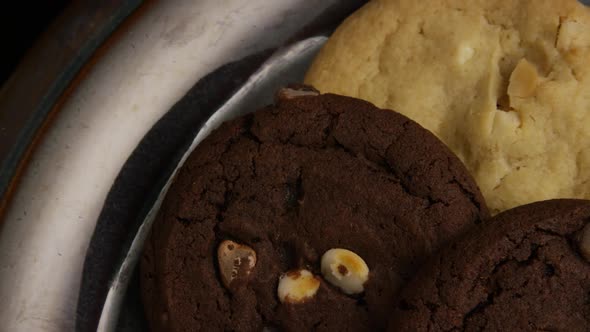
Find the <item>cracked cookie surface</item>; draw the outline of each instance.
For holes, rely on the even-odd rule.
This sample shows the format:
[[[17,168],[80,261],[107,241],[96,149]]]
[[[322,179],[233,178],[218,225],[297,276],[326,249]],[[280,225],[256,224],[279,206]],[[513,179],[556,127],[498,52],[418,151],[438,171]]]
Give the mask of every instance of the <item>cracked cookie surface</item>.
[[[472,229],[460,240],[443,250],[419,271],[401,292],[399,304],[390,325],[390,331],[587,331],[590,326],[590,259],[584,256],[584,245],[588,243],[590,235],[586,230],[590,220],[590,201],[580,200],[552,200],[527,205],[507,211]]]
[[[288,331],[381,330],[385,328],[399,287],[412,275],[423,259],[459,234],[488,216],[485,204],[474,182],[460,161],[433,135],[406,117],[390,111],[381,110],[366,102],[348,97],[328,94],[279,99],[276,104],[241,118],[225,123],[200,144],[182,167],[163,204],[141,261],[141,284],[146,313],[153,331],[182,331],[211,330],[260,331],[264,328]],[[363,294],[350,297],[321,278],[320,262],[323,252],[336,247],[352,250],[363,258],[370,269],[370,275]],[[255,266],[248,270],[248,279],[227,289],[220,278],[216,254],[219,244],[226,239],[253,248],[256,254]],[[322,280],[314,298],[298,304],[281,304],[277,295],[277,286],[281,274],[294,269],[307,269]]]
[[[574,0],[552,0],[532,1],[510,0],[417,1],[411,0],[373,0],[347,19],[332,36],[315,60],[306,77],[306,82],[325,92],[337,93],[367,100],[382,108],[392,109],[409,117],[434,133],[456,153],[474,176],[493,214],[522,204],[553,198],[590,198],[590,55],[590,9]]]

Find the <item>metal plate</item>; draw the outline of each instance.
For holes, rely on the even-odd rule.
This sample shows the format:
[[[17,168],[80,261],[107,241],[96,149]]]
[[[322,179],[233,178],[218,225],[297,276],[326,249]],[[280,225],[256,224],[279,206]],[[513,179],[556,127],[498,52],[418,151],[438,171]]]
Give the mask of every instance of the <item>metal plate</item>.
[[[301,82],[306,69],[328,37],[312,37],[285,47],[274,54],[205,122],[170,174],[166,174],[167,178],[163,187],[154,201],[149,200],[146,204],[153,204],[139,227],[130,247],[115,276],[109,288],[99,323],[98,331],[112,331],[116,329],[121,308],[128,308],[134,303],[139,303],[138,292],[126,293],[140,257],[143,247],[162,202],[177,172],[197,145],[215,129],[224,122],[258,109],[273,102],[274,92],[292,82]],[[143,320],[141,315],[127,316],[122,320],[139,323]],[[138,284],[135,278],[132,287],[137,288]],[[124,297],[127,302],[123,304]]]
[[[128,331],[140,331],[146,329],[145,322],[141,308],[137,273],[135,269],[142,247],[158,208],[169,184],[168,180],[160,180],[159,185],[155,186],[156,193],[149,199],[142,209],[147,216],[130,235],[135,235],[133,241],[121,250],[126,253],[115,265],[117,269],[112,278],[107,298],[101,316],[99,327],[99,331],[123,330]],[[261,72],[255,73],[255,80],[268,79],[263,89],[238,91],[238,97],[242,93],[250,92],[250,95],[241,95],[245,99],[238,105],[233,99],[236,95],[232,97],[215,113],[205,123],[189,146],[185,145],[183,149],[177,156],[182,155],[177,166],[181,165],[192,149],[215,127],[222,122],[232,118],[241,112],[254,110],[272,101],[272,92],[282,85],[300,80],[314,53],[309,53],[299,58],[287,67],[277,66],[275,73],[267,68],[268,62],[263,65]],[[164,178],[169,180],[177,169],[173,164]],[[87,266],[93,264],[93,257],[88,256]],[[150,209],[150,205],[158,197],[154,207]],[[120,316],[120,321],[119,316],[121,308],[125,309]],[[245,86],[254,84],[250,80]],[[163,186],[164,191],[157,191]],[[85,291],[85,283],[81,291]],[[86,278],[90,273],[85,273]]]
[[[133,279],[134,261],[140,250],[132,242],[137,232],[141,232],[143,219],[174,168],[203,123],[248,76],[270,55],[268,50],[225,66],[204,78],[160,120],[144,138],[123,168],[108,196],[93,236],[85,263],[78,309],[77,330],[95,329],[110,285],[111,291],[99,330],[112,330],[117,320],[118,309],[126,288],[127,281],[131,278],[131,286],[125,303],[122,307],[126,310],[121,317],[127,330],[143,330],[137,286],[137,280]],[[334,1],[314,18],[305,17],[307,23],[297,27],[286,40],[293,41],[313,34],[330,32],[344,18],[361,5],[365,1]],[[271,97],[275,88],[285,83],[301,81],[308,64],[311,60],[312,53],[307,53],[299,61],[289,62],[287,66],[276,66],[277,72],[265,71],[264,76],[273,78],[258,94],[245,96],[249,101],[245,109],[252,111],[257,107],[272,101]],[[225,120],[227,115],[223,116],[215,121]],[[124,261],[131,252],[130,260]]]
[[[3,304],[0,308],[1,331],[74,331],[83,266],[87,251],[94,259],[88,271],[96,287],[88,287],[81,298],[89,304],[103,300],[115,267],[129,234],[134,234],[143,203],[176,152],[219,104],[257,68],[253,61],[264,61],[264,50],[276,48],[313,30],[315,20],[336,25],[345,15],[332,5],[343,4],[351,10],[359,1],[254,0],[246,2],[239,0],[177,0],[152,2],[115,40],[69,95],[34,153],[2,221],[0,236],[0,298]],[[254,55],[249,66],[225,67],[225,73],[241,71],[241,75],[228,75],[222,78],[205,77],[218,67]],[[182,99],[196,82],[208,79],[210,89],[192,90]],[[93,311],[80,308],[80,317],[90,317]],[[90,240],[94,232],[95,236],[89,251]],[[96,227],[100,215],[102,227]]]
[[[271,53],[264,52],[337,23],[364,1],[252,0],[225,0],[222,6],[218,0],[177,0],[155,2],[117,40],[72,93],[35,153],[3,221],[0,236],[0,290],[2,331],[73,331],[77,308],[81,330],[97,323],[110,281],[123,259],[142,220],[144,202],[156,195],[163,184],[158,176],[170,170],[170,166],[204,121]],[[122,319],[142,314],[139,307],[129,306],[130,315],[123,314]],[[83,264],[86,264],[82,295],[78,301]],[[131,319],[129,326],[142,330],[141,321]],[[137,298],[136,289],[129,288],[131,298]]]

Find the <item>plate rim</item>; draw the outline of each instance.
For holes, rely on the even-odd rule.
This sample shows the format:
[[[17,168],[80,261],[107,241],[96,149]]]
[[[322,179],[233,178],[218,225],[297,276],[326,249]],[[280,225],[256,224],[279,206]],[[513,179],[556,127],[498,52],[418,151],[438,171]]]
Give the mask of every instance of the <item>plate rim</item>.
[[[20,181],[25,174],[33,155],[45,136],[52,126],[63,107],[91,70],[132,25],[142,16],[154,0],[123,0],[115,11],[107,15],[104,22],[92,30],[73,58],[64,65],[62,73],[49,83],[34,109],[30,113],[30,118],[26,120],[16,136],[15,145],[9,149],[5,158],[0,161],[0,231],[2,231],[3,220],[18,189]],[[28,50],[12,74],[0,89],[0,100],[4,103],[23,103],[13,96],[13,91],[20,88],[27,82],[27,78],[19,74],[26,66],[28,62],[33,61],[44,56],[41,48],[42,44],[52,39],[58,39],[61,31],[70,29],[69,25],[74,24],[74,17],[77,12],[71,9],[76,4],[70,4],[52,25],[50,29]],[[77,9],[81,12],[92,8]]]

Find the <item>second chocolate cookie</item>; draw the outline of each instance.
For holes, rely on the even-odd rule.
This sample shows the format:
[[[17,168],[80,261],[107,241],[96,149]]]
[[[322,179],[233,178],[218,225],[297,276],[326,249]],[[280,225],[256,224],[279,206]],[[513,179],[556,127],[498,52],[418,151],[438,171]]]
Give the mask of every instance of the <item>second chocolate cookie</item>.
[[[399,304],[391,322],[390,331],[590,331],[590,201],[564,199],[538,202],[505,211],[487,222],[474,228],[459,241],[449,246],[429,262],[401,292]]]

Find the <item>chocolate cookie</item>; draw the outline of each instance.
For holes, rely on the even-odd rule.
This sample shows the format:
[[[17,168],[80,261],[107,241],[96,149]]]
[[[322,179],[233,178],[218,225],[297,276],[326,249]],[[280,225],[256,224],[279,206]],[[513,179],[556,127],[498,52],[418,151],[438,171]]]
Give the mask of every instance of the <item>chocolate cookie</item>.
[[[424,259],[454,237],[488,216],[484,201],[474,182],[459,160],[429,132],[402,115],[380,109],[364,101],[331,94],[321,95],[309,88],[281,90],[274,105],[222,125],[199,145],[178,174],[156,220],[141,263],[141,279],[146,313],[153,330],[180,331],[260,331],[266,328],[289,331],[328,330],[376,330],[385,328],[399,288],[414,272]]]
[[[590,201],[578,200],[553,200],[530,204],[507,211],[468,232],[463,238],[445,249],[418,273],[415,278],[402,290],[400,305],[396,310],[390,325],[390,331],[590,331]]]

